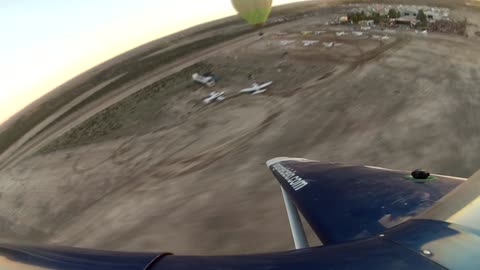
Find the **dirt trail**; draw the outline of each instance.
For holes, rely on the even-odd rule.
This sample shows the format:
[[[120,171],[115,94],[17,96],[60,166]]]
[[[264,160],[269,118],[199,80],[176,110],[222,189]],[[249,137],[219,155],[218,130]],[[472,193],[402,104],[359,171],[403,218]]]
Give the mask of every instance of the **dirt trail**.
[[[22,147],[30,140],[44,129],[70,110],[70,109],[74,107],[100,90],[111,83],[124,76],[126,74],[122,74],[115,77],[100,84],[86,92],[81,95],[60,108],[60,109],[37,125],[24,135],[17,141],[0,155],[0,160],[4,160],[9,158]]]

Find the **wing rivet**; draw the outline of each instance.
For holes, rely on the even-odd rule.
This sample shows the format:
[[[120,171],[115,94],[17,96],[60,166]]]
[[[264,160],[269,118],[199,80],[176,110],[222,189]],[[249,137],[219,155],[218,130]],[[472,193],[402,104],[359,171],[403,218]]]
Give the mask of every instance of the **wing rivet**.
[[[432,252],[428,250],[422,250],[422,253],[425,255],[431,256],[432,254]]]

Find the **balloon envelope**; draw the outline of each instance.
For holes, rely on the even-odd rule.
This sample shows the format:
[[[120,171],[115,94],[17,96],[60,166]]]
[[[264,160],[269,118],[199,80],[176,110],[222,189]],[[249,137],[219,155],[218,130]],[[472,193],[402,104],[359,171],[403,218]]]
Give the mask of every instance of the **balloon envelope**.
[[[272,8],[272,0],[231,0],[232,4],[237,11],[240,16],[250,24],[255,25],[261,25],[265,23],[269,16]]]

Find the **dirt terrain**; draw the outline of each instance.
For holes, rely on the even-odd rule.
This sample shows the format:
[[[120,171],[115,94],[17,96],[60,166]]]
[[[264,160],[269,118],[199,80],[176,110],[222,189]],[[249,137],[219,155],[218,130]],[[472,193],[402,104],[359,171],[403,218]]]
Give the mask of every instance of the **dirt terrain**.
[[[314,16],[266,28],[262,37],[252,33],[175,61],[179,66],[162,66],[60,121],[24,147],[14,153],[0,172],[0,237],[6,239],[104,249],[139,251],[169,251],[178,254],[223,254],[277,251],[293,248],[287,219],[278,185],[266,167],[264,161],[277,156],[305,157],[318,160],[370,165],[405,170],[423,167],[434,173],[467,177],[480,167],[480,90],[480,38],[474,35],[464,36],[431,33],[424,35],[413,32],[373,29],[360,36],[352,35],[353,26],[331,26],[324,24],[344,12],[345,7],[326,8]],[[191,73],[212,70],[220,79],[212,89],[191,82]],[[263,95],[240,95],[237,91],[253,83],[271,80],[275,82]],[[200,101],[209,91],[226,91],[226,101],[205,105]],[[474,8],[462,14],[463,6],[454,11],[467,16],[479,16]],[[325,31],[303,37],[300,31]],[[333,41],[338,45],[331,48],[322,45]],[[303,40],[319,41],[304,47]],[[310,233],[311,243],[318,243]],[[342,30],[346,35],[336,36]]]

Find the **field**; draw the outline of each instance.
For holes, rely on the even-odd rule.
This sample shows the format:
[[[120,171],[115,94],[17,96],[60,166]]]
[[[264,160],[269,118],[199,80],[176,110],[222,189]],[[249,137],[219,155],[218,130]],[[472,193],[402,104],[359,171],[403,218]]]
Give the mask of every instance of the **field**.
[[[467,177],[480,167],[480,125],[478,119],[480,112],[480,49],[477,35],[460,36],[439,33],[417,34],[413,31],[375,28],[358,36],[352,34],[358,26],[325,24],[348,11],[348,7],[314,3],[288,7],[296,13],[289,22],[273,24],[262,30],[263,34],[238,26],[236,21],[226,21],[226,29],[209,26],[188,38],[179,39],[174,48],[151,46],[107,72],[116,71],[81,88],[85,96],[71,94],[68,107],[63,100],[46,118],[63,108],[62,113],[52,117],[1,160],[0,183],[0,237],[83,247],[135,251],[169,251],[178,254],[223,254],[263,252],[285,250],[293,247],[279,187],[264,164],[266,160],[279,156],[303,157],[325,161],[371,165],[404,170],[422,167],[433,173]],[[478,30],[478,10],[459,5],[450,7],[453,15],[470,20],[468,34]],[[220,79],[214,87],[208,88],[191,82],[191,73],[213,71]],[[253,83],[270,80],[275,82],[263,95],[242,95],[237,92]],[[226,101],[206,105],[200,101],[211,91],[226,91]],[[284,6],[275,14],[292,14]],[[305,47],[303,40],[319,41]],[[87,91],[102,83],[106,84],[101,89]],[[319,32],[308,36],[302,35],[301,31]],[[336,46],[330,48],[323,43],[335,42]],[[309,234],[311,243],[320,244]],[[308,16],[298,15],[307,10]],[[214,34],[218,39],[207,39]]]

